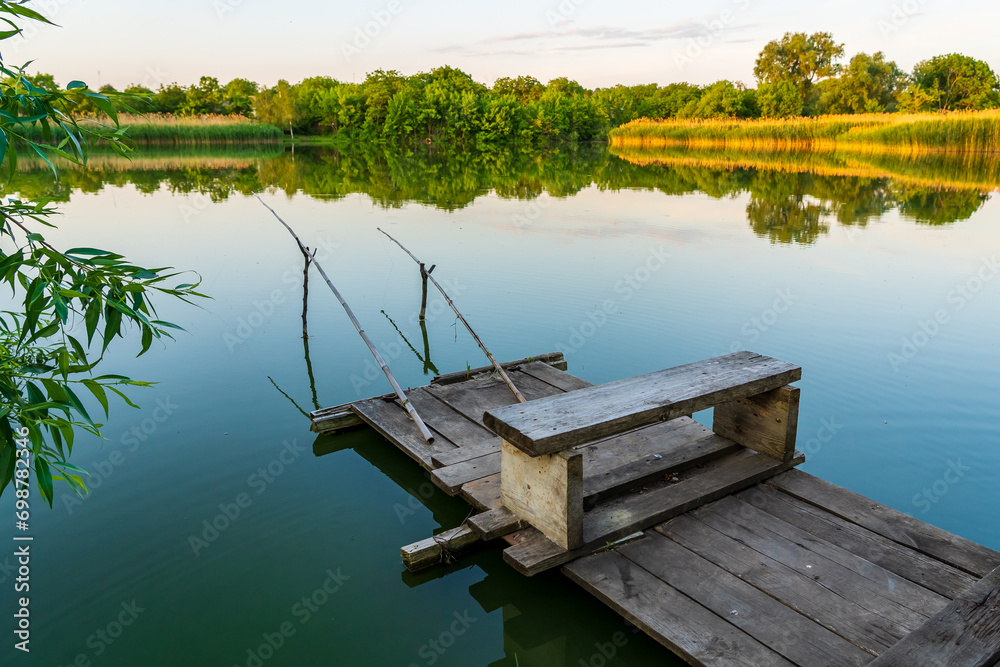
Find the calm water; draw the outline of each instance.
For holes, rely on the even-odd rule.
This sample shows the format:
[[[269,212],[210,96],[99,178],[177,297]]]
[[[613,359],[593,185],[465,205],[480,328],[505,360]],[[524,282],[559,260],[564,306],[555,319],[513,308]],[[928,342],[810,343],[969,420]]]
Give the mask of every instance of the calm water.
[[[8,630],[0,652],[2,665],[506,665],[663,665],[664,651],[558,575],[521,579],[491,549],[425,576],[404,573],[398,548],[462,521],[469,508],[433,488],[415,466],[373,434],[315,439],[302,412],[390,391],[333,296],[312,282],[309,351],[301,341],[301,257],[289,236],[249,194],[259,190],[318,254],[405,386],[425,384],[431,375],[485,363],[475,344],[433,298],[428,326],[429,364],[416,318],[420,291],[415,265],[375,229],[381,226],[437,268],[466,315],[500,359],[563,349],[573,372],[595,384],[748,348],[804,367],[798,447],[808,454],[804,470],[978,542],[1000,550],[1000,350],[998,346],[1000,215],[995,162],[977,157],[907,161],[836,156],[755,156],[666,153],[614,157],[597,148],[544,156],[387,156],[299,150],[295,154],[157,155],[126,166],[109,160],[54,185],[41,169],[22,176],[7,189],[64,201],[61,229],[46,236],[60,244],[112,247],[149,266],[169,264],[197,271],[214,300],[197,309],[163,302],[160,314],[191,332],[137,360],[138,339],[121,346],[107,359],[107,370],[159,381],[154,389],[134,393],[142,412],[119,406],[105,430],[107,441],[78,439],[73,461],[91,471],[92,495],[81,501],[58,487],[54,510],[33,509],[31,658],[14,655]],[[0,553],[3,616],[10,624],[13,548]],[[10,522],[3,521],[0,538],[10,546]],[[0,511],[8,517],[13,499],[6,493]]]

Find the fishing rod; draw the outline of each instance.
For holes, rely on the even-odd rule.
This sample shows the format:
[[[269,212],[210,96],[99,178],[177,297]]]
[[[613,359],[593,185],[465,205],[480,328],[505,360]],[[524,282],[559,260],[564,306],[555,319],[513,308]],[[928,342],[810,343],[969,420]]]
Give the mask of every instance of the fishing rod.
[[[449,305],[467,329],[507,385],[520,403],[528,402],[511,380],[505,371],[459,311],[445,290],[429,272],[424,272],[441,293]],[[399,246],[405,252],[420,266],[425,266],[412,253],[397,240],[383,230],[377,229]]]
[[[392,386],[402,405],[417,426],[425,440],[431,445],[435,439],[394,377],[381,355],[363,329],[350,307],[336,288],[318,261],[313,257],[312,262],[343,307],[353,324],[373,355]],[[297,235],[287,223],[269,206],[257,195],[258,201],[273,214],[276,219],[286,228],[296,241],[303,252],[308,255],[308,251]]]

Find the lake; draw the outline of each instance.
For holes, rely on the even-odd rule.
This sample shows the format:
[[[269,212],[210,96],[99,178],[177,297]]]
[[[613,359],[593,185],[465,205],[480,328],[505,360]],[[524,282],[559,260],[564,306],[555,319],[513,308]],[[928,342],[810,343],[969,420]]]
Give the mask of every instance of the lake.
[[[409,460],[372,432],[315,438],[303,413],[391,391],[338,303],[313,272],[305,344],[302,337],[302,257],[290,236],[252,195],[259,192],[316,253],[404,387],[426,384],[433,375],[485,365],[482,353],[441,299],[431,294],[425,335],[417,320],[421,292],[417,267],[376,228],[383,227],[428,264],[499,360],[561,350],[573,373],[596,384],[746,349],[802,365],[799,447],[808,457],[803,470],[994,549],[1000,549],[1000,326],[998,160],[981,155],[756,154],[667,150],[612,155],[603,147],[578,147],[545,154],[347,151],[299,148],[145,153],[130,163],[98,155],[87,172],[66,171],[59,182],[31,163],[5,190],[62,202],[60,228],[45,235],[62,248],[83,245],[113,249],[146,266],[173,266],[198,273],[211,299],[196,308],[161,300],[158,314],[188,330],[136,360],[137,336],[112,347],[104,369],[159,383],[131,394],[142,411],[115,404],[102,441],[79,437],[72,461],[90,471],[91,495],[81,499],[58,485],[53,510],[33,506],[31,605],[31,665],[200,665],[547,666],[671,664],[664,650],[556,573],[522,579],[491,548],[420,576],[407,574],[398,548],[462,522],[469,507],[437,490]],[[16,575],[11,549],[0,555],[0,584],[8,592]],[[0,649],[3,665],[15,658],[9,637]],[[14,601],[5,591],[2,611],[9,620]],[[14,498],[7,492],[0,508],[9,517]],[[11,522],[4,520],[0,536],[10,545]]]

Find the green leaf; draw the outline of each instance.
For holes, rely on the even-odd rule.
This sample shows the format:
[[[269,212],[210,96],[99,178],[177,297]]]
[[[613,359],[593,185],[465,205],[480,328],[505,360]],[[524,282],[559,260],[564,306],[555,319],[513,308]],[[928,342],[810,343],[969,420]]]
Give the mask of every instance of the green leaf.
[[[100,403],[104,410],[106,418],[109,417],[109,406],[107,396],[105,390],[98,382],[87,380],[83,383],[91,392]]]
[[[72,90],[76,89],[87,88],[87,84],[79,80],[75,80],[70,82],[67,86],[67,90]]]
[[[68,319],[68,307],[64,298],[57,292],[53,292],[53,301],[56,312],[60,320],[64,323],[66,323]]]
[[[142,325],[142,333],[141,342],[142,348],[140,352],[137,356],[142,356],[150,348],[153,338],[153,331],[150,326]]]
[[[73,407],[89,424],[94,425],[93,421],[87,412],[81,401],[69,386],[65,386],[64,389],[67,395],[69,402]]]
[[[52,477],[49,465],[45,458],[40,456],[36,456],[34,461],[35,465],[36,481],[40,492],[42,496],[48,503],[50,507],[52,506],[53,494]]]
[[[77,248],[73,248],[65,252],[66,255],[83,256],[89,256],[112,255],[113,253],[103,250],[86,247],[81,247]]]

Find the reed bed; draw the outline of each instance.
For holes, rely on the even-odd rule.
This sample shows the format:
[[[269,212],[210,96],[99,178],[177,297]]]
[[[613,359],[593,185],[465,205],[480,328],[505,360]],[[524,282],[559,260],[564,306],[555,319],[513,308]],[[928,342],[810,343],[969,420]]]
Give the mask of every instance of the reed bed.
[[[942,151],[968,151],[985,152],[1000,151],[1000,110],[917,114],[877,114],[843,115],[785,119],[764,119],[656,120],[640,119],[609,131],[609,143],[615,148],[670,146],[713,148],[737,148],[743,150],[848,150],[866,152],[916,153]]]
[[[135,143],[142,146],[182,146],[187,145],[277,143],[282,140],[283,132],[275,126],[240,116],[205,115],[201,116],[177,116],[166,114],[132,115],[123,113],[119,118],[120,125],[128,129],[128,134]],[[24,136],[39,143],[44,140],[41,128],[37,123],[24,129]],[[111,124],[107,119],[82,119],[81,125],[102,123]],[[61,132],[54,132],[50,141],[57,143],[65,135]]]
[[[860,154],[856,152],[763,150],[744,152],[738,149],[693,149],[681,146],[666,147],[628,146],[611,149],[612,154],[629,163],[641,166],[683,167],[734,170],[743,169],[789,173],[810,173],[825,176],[869,178],[889,178],[895,181],[936,189],[961,190],[973,189],[982,192],[1000,192],[1000,153],[945,153],[904,155],[885,153]]]

